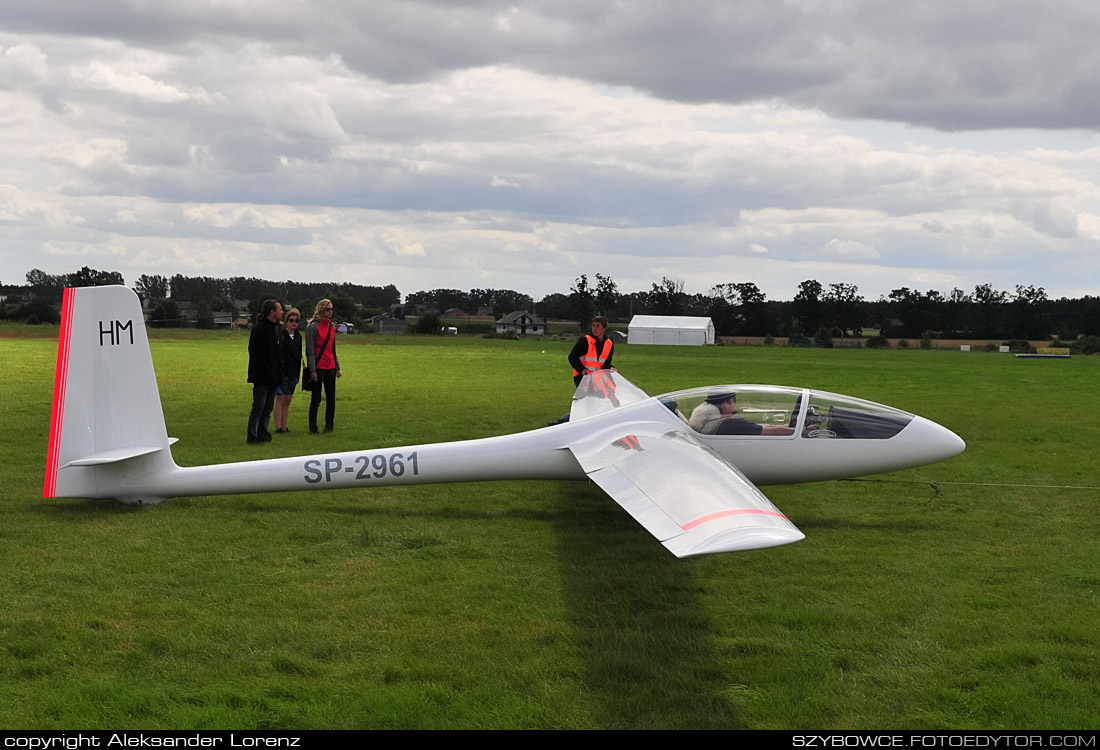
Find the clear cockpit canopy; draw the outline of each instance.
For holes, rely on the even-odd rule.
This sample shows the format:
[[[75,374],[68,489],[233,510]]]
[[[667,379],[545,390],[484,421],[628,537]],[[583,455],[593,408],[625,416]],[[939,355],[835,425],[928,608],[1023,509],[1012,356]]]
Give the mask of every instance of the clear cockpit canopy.
[[[877,403],[829,392],[780,386],[754,385],[731,385],[689,389],[655,397],[679,416],[696,432],[707,435],[760,436],[771,438],[840,439],[887,439],[897,434],[914,418],[912,414]]]

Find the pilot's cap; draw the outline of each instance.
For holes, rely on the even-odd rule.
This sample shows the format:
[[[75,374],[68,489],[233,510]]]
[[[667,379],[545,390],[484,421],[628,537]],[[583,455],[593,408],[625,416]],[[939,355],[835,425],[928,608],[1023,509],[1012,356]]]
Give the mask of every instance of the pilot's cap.
[[[719,404],[737,397],[737,391],[724,391],[714,391],[705,398],[706,403],[715,404]]]

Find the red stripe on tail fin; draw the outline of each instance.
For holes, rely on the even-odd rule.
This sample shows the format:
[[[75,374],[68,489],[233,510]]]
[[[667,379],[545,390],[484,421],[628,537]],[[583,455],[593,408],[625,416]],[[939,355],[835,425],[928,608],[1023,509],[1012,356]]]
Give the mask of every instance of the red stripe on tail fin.
[[[54,394],[43,496],[47,498],[53,497],[56,489],[60,447],[64,413],[73,308],[73,289],[67,287],[64,291],[61,318],[61,326],[59,334],[57,363],[55,374]]]

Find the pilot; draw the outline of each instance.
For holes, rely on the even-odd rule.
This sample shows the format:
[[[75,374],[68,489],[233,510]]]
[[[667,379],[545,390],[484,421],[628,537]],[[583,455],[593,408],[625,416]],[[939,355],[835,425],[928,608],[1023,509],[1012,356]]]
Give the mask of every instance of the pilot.
[[[706,434],[735,435],[790,435],[794,432],[793,428],[786,426],[759,424],[743,418],[733,416],[737,411],[737,392],[718,390],[708,395],[705,401],[693,410],[689,425],[698,432]]]

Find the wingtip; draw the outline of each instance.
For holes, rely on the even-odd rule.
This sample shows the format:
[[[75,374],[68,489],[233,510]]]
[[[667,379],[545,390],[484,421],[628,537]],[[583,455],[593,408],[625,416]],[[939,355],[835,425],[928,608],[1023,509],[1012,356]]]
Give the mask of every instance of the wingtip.
[[[663,543],[673,554],[680,558],[699,555],[769,548],[801,541],[806,536],[796,528],[792,526],[787,528],[736,527],[722,530],[703,537],[689,533],[668,540]]]

